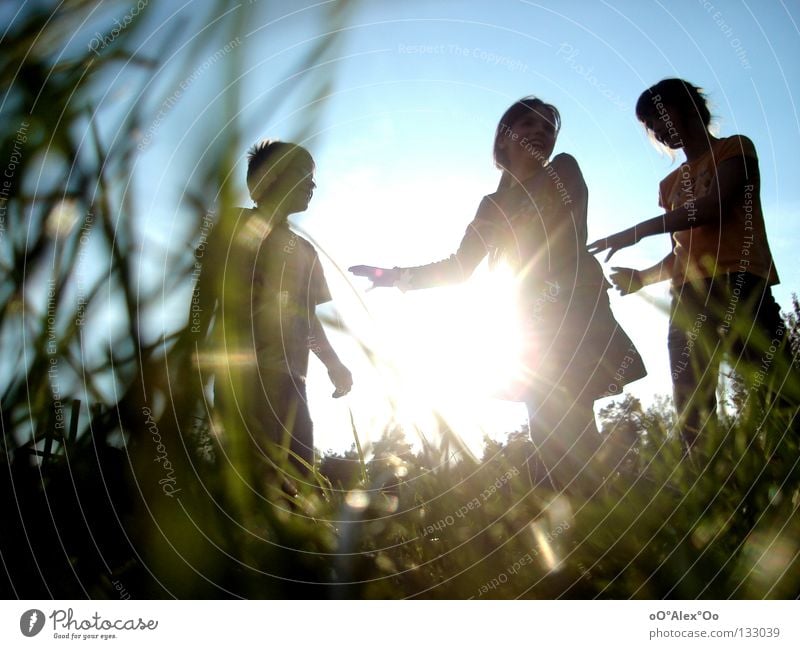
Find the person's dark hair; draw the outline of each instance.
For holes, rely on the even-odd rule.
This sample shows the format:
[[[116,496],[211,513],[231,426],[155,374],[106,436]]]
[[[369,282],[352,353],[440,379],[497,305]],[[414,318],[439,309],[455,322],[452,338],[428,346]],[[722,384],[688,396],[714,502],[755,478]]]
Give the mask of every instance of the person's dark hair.
[[[561,123],[560,114],[556,107],[532,95],[521,99],[508,108],[499,121],[494,139],[493,154],[495,164],[499,169],[504,169],[508,162],[505,154],[499,145],[502,140],[508,134],[519,119],[531,112],[544,116],[554,127],[556,134],[560,131]]]
[[[708,105],[708,100],[702,89],[682,79],[674,78],[669,78],[660,81],[643,92],[638,99],[635,109],[637,119],[644,124],[649,120],[660,118],[665,106],[673,109],[681,114],[688,115],[695,114],[700,117],[707,130],[711,121],[711,115]]]
[[[248,163],[247,176],[247,185],[251,198],[257,203],[272,183],[290,164],[306,164],[313,167],[313,159],[310,153],[304,148],[296,144],[274,140],[265,140],[251,147],[247,154]]]

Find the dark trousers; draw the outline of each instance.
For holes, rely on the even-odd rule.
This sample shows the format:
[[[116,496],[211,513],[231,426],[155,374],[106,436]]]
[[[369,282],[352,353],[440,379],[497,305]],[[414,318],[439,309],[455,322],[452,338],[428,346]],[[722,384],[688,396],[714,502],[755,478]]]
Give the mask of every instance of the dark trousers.
[[[716,424],[716,394],[720,364],[726,355],[733,370],[744,383],[749,407],[798,404],[797,386],[785,324],[771,290],[763,278],[747,273],[731,273],[673,287],[668,343],[674,402],[683,441],[688,450],[694,445],[700,432],[706,424]]]
[[[238,451],[235,455],[245,465],[256,467],[264,462],[280,467],[286,454],[282,449],[289,449],[288,459],[295,471],[304,476],[309,475],[309,470],[297,457],[310,466],[314,465],[313,425],[308,408],[305,380],[283,372],[269,371],[262,368],[249,367],[245,369],[238,368],[230,375],[233,379],[215,387],[215,403],[223,416],[227,437],[234,437],[233,444]]]
[[[588,475],[588,463],[598,448],[600,439],[596,425],[593,407],[595,395],[584,390],[579,385],[562,385],[555,386],[540,386],[530,391],[526,403],[529,419],[529,427],[531,439],[537,451],[537,466],[542,475],[537,475],[537,481],[558,490],[568,488],[574,490],[578,485],[593,489],[602,477]]]
[[[314,466],[313,423],[311,419],[307,401],[306,384],[303,379],[284,374],[279,377],[269,373],[264,384],[261,420],[265,438],[282,447],[288,446],[290,452],[290,460],[302,475],[308,474],[308,469],[296,458],[298,457],[310,466]]]

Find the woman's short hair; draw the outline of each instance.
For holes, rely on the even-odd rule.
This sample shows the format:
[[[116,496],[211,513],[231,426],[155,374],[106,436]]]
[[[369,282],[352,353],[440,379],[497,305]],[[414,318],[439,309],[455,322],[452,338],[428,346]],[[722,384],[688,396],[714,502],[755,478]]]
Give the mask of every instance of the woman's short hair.
[[[529,96],[521,99],[508,108],[500,119],[496,131],[493,148],[493,156],[495,164],[498,168],[504,169],[508,163],[504,150],[499,146],[502,139],[510,134],[517,121],[529,113],[533,112],[544,117],[552,124],[557,135],[561,126],[561,118],[558,109],[554,106],[545,102],[535,96]]]

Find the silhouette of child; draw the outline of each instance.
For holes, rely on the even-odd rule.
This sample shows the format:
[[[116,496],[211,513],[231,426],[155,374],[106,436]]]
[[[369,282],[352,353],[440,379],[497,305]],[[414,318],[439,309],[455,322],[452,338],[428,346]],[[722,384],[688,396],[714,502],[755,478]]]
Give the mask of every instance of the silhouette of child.
[[[353,378],[331,346],[315,311],[316,306],[332,300],[317,254],[312,245],[289,227],[287,216],[306,210],[314,190],[314,161],[306,149],[291,143],[268,141],[254,146],[248,153],[247,185],[256,208],[240,209],[226,216],[222,233],[206,255],[203,278],[216,302],[214,345],[219,357],[214,397],[228,422],[240,417],[252,442],[271,459],[276,447],[290,448],[292,463],[302,475],[314,464],[313,427],[307,404],[306,383],[309,349],[324,363],[335,387],[334,398],[350,392]],[[241,452],[245,454],[254,452],[250,443]]]

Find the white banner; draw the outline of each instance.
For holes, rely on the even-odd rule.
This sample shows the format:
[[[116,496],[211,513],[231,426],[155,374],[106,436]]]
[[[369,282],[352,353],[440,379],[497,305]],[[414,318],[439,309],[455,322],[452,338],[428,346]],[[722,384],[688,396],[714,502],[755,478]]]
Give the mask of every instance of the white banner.
[[[771,648],[800,646],[800,604],[796,601],[495,601],[478,602],[420,601],[391,602],[387,601],[93,601],[5,601],[0,604],[0,647],[15,647],[184,647],[193,644],[204,647],[272,646],[310,647],[312,642],[330,648],[375,647],[381,649],[408,649],[412,647],[511,647],[572,646],[578,642],[594,648],[622,648],[698,646]]]

